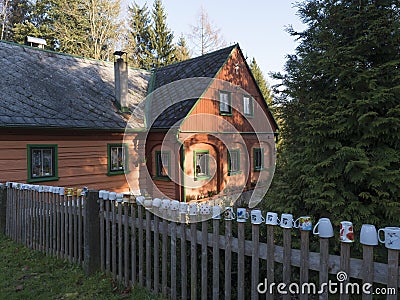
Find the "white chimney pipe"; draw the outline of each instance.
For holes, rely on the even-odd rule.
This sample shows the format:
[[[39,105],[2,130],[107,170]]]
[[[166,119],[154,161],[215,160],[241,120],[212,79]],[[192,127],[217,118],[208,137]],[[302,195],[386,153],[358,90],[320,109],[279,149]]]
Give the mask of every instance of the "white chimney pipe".
[[[121,57],[127,52],[117,51],[113,54],[120,56],[120,57],[115,60],[114,63],[115,87],[115,96],[117,104],[122,112],[129,112],[128,93],[128,63]]]

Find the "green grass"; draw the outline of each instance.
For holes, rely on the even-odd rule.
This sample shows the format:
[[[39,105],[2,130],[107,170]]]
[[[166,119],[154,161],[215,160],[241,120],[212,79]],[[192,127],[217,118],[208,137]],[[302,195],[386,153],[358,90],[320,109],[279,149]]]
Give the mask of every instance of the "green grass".
[[[98,273],[92,276],[85,276],[82,268],[63,260],[48,256],[20,245],[0,234],[0,299],[55,299],[59,300],[64,299],[136,299],[159,299],[161,298],[139,288],[127,289],[118,284],[109,276],[102,273]]]

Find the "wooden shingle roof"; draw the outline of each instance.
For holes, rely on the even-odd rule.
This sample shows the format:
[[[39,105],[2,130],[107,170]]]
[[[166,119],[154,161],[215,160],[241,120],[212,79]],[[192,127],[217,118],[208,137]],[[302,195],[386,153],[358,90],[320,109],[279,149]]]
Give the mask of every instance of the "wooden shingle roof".
[[[127,116],[121,114],[115,104],[114,87],[114,66],[112,62],[104,62],[51,52],[11,43],[0,42],[0,127],[20,127],[43,128],[118,130],[123,130],[126,125]],[[133,107],[146,96],[147,88],[151,73],[143,70],[129,69],[129,104]]]

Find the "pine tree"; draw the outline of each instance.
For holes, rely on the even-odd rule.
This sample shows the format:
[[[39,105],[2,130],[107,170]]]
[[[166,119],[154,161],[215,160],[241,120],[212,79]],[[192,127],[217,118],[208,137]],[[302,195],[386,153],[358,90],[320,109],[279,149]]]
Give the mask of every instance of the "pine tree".
[[[250,64],[250,68],[253,75],[257,83],[266,102],[271,109],[272,107],[272,98],[273,100],[272,94],[266,80],[262,71],[258,65],[255,59],[256,58],[253,58]]]
[[[301,41],[294,55],[289,56],[285,66],[286,74],[276,74],[286,88],[279,97],[280,115],[285,121],[281,128],[283,143],[272,190],[267,195],[266,207],[276,209],[313,215],[316,219],[321,216],[329,216],[337,225],[340,220],[351,219],[359,229],[363,222],[381,226],[397,224],[400,211],[400,98],[399,80],[400,76],[400,32],[399,5],[397,0],[370,1],[366,0],[353,1],[309,0],[299,6],[299,14],[308,28],[301,32],[290,29],[290,34]]]
[[[173,43],[173,36],[172,32],[168,28],[166,22],[166,14],[161,0],[155,0],[153,7],[152,13],[153,23],[151,34],[151,43],[154,50],[154,56],[153,67],[159,67],[167,65],[175,61],[174,55],[175,51]]]
[[[183,35],[181,35],[177,43],[175,48],[175,52],[174,57],[177,62],[182,61],[189,59],[190,59],[190,52],[187,46],[186,41]]]
[[[151,40],[151,20],[148,8],[145,3],[141,8],[135,1],[133,5],[129,9],[130,17],[127,41],[128,43],[128,52],[130,56],[130,60],[132,65],[139,68],[148,69],[152,68],[152,63],[154,59],[153,54]]]

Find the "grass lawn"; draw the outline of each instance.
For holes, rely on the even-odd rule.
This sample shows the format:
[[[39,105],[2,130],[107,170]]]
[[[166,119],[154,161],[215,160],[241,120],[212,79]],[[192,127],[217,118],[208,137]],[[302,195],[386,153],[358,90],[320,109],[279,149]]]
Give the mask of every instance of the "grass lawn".
[[[69,263],[63,260],[47,256],[39,252],[34,251],[16,243],[1,234],[0,235],[0,299],[55,299],[59,300],[64,299],[145,299],[161,299],[142,289],[138,288],[127,290],[120,285],[116,284],[111,277],[101,273],[88,277],[84,273],[81,267]]]

